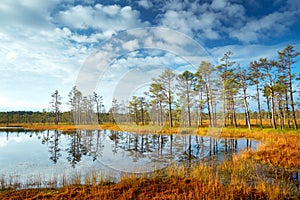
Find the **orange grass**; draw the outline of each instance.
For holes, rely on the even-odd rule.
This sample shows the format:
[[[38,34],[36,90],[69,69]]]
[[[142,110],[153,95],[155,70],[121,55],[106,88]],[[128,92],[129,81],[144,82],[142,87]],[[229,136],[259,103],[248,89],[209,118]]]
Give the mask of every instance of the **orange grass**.
[[[265,144],[261,145],[257,151],[252,153],[251,155],[255,159],[265,164],[278,167],[278,166],[286,168],[291,168],[300,169],[300,136],[298,135],[279,135],[281,136],[274,137],[266,142]]]
[[[241,198],[252,199],[265,199],[266,195],[262,192],[250,187],[237,187],[225,186],[217,182],[205,183],[196,180],[188,179],[161,179],[157,178],[155,179],[146,179],[130,184],[126,184],[120,183],[107,186],[94,186],[90,187],[86,186],[73,186],[66,188],[62,188],[57,190],[53,189],[37,189],[13,191],[7,191],[0,193],[0,198],[3,199],[75,199],[100,199],[102,200],[109,199],[113,200],[118,199],[174,199],[237,199]]]
[[[151,175],[147,175],[138,177],[135,175],[124,175],[119,183],[110,183],[79,185],[68,185],[62,188],[56,189],[36,189],[14,190],[6,190],[0,191],[0,199],[297,199],[300,191],[300,188],[296,186],[291,181],[280,178],[272,182],[269,177],[260,177],[258,173],[262,171],[261,165],[256,164],[254,160],[248,159],[249,152],[242,152],[244,153],[234,155],[232,160],[228,160],[218,164],[209,163],[207,164],[200,163],[196,164],[190,168],[187,168],[182,165],[173,165],[164,170],[159,172],[155,172]]]

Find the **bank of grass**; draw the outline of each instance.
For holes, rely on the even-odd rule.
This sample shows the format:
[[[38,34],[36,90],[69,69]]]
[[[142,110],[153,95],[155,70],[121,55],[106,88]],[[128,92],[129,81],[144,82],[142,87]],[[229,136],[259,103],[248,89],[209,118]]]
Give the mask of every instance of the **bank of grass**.
[[[282,135],[300,135],[300,130],[288,129],[287,128],[282,130],[278,129],[274,130],[273,128],[267,127],[263,129],[253,125],[252,131],[248,130],[246,126],[241,125],[237,128],[228,127],[224,128],[210,128],[206,125],[201,127],[175,127],[151,125],[139,126],[134,125],[122,124],[104,123],[100,125],[96,124],[85,124],[81,125],[63,124],[56,125],[52,124],[32,123],[34,124],[24,123],[26,124],[6,124],[0,125],[0,127],[14,127],[32,131],[55,130],[59,130],[65,132],[72,132],[78,130],[104,130],[123,131],[144,134],[150,133],[151,134],[196,134],[202,136],[208,136],[226,138],[224,137],[237,138],[251,138],[263,140],[270,138],[276,137]]]

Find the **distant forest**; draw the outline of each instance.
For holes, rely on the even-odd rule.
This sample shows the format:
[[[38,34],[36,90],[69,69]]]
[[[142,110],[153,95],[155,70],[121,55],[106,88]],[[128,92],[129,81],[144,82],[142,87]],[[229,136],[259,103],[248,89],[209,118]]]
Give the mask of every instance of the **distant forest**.
[[[0,123],[54,123],[91,124],[107,122],[142,125],[149,124],[158,125],[195,127],[208,126],[224,126],[237,127],[242,124],[247,125],[250,130],[253,125],[261,127],[285,128],[283,127],[298,129],[298,121],[300,117],[299,102],[300,75],[295,64],[299,59],[300,52],[296,52],[293,46],[287,45],[283,50],[278,52],[278,58],[274,60],[263,58],[250,62],[248,66],[241,66],[232,59],[232,52],[225,53],[218,66],[202,60],[196,72],[186,71],[180,74],[176,74],[171,70],[167,69],[160,76],[153,78],[148,91],[145,91],[143,96],[134,96],[126,102],[113,99],[111,108],[105,112],[103,108],[103,97],[96,93],[86,96],[74,86],[68,96],[69,112],[60,112],[61,97],[57,89],[51,96],[51,111],[35,112],[22,111],[6,112],[0,112]],[[255,103],[255,107],[249,107],[250,100]]]

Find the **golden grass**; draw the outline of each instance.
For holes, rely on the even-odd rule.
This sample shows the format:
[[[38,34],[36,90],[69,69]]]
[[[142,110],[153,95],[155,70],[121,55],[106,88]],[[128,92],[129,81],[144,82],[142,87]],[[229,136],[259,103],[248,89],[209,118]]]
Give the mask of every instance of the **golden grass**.
[[[251,131],[246,128],[246,126],[241,126],[237,128],[228,127],[224,128],[209,128],[207,125],[202,127],[173,127],[152,125],[138,126],[134,125],[122,124],[104,123],[100,125],[96,124],[83,124],[79,125],[65,124],[54,125],[56,124],[31,123],[33,124],[25,123],[21,123],[19,124],[0,124],[0,127],[12,127],[23,128],[27,130],[35,131],[52,130],[58,130],[66,132],[70,131],[83,130],[105,130],[122,131],[138,133],[147,133],[154,134],[152,133],[169,134],[195,134],[204,136],[207,135],[221,137],[242,137],[249,138],[264,139],[275,135],[282,134],[296,134],[300,135],[300,131],[292,129],[287,129],[281,130],[279,129],[275,130],[272,128],[267,128],[261,129],[257,127],[253,127]]]
[[[265,164],[278,167],[278,166],[286,168],[289,168],[300,169],[300,136],[298,135],[279,135],[281,136],[274,137],[265,142],[265,144],[261,145],[257,151],[252,153],[251,156],[255,159]]]

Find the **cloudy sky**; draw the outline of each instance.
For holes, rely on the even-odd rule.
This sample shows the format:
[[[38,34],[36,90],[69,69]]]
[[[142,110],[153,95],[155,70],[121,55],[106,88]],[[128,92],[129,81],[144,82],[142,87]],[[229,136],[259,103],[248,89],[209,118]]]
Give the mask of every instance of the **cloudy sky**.
[[[281,50],[288,44],[294,45],[296,50],[300,51],[300,5],[298,0],[200,0],[196,1],[172,0],[142,0],[138,1],[124,0],[87,0],[83,1],[77,0],[1,0],[0,7],[0,111],[15,110],[38,110],[47,109],[51,100],[51,93],[58,89],[63,99],[64,104],[68,100],[67,96],[73,85],[78,84],[89,90],[94,90],[103,95],[107,108],[113,96],[117,96],[124,91],[129,95],[144,90],[148,82],[165,68],[171,68],[178,71],[186,69],[193,70],[201,60],[205,59],[217,64],[219,59],[225,52],[230,51],[234,52],[233,59],[243,66],[247,66],[249,62],[261,57],[276,58],[277,51]],[[66,110],[68,105],[63,105]]]

